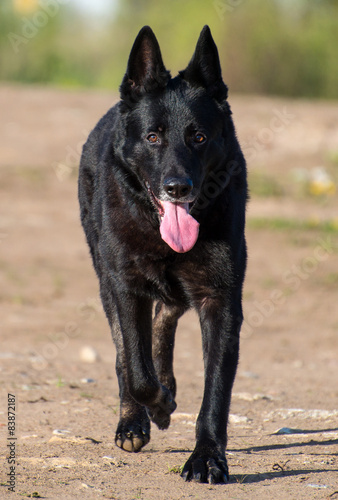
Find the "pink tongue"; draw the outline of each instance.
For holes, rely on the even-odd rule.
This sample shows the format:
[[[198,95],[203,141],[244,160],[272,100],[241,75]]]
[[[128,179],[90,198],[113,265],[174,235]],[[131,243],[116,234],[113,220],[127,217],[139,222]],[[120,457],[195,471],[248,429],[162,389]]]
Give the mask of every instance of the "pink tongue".
[[[199,224],[189,213],[189,203],[173,203],[166,201],[160,201],[164,209],[164,215],[160,227],[161,238],[175,251],[179,253],[190,251],[197,241],[199,230]]]

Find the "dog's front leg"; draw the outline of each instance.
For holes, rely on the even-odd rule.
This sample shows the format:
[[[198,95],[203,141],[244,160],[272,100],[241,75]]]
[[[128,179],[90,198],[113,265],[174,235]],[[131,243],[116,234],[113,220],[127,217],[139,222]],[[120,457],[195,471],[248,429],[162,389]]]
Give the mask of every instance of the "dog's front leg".
[[[166,429],[170,423],[170,414],[176,409],[176,404],[170,391],[158,381],[155,371],[152,358],[152,301],[146,298],[137,296],[130,293],[119,293],[116,300],[118,313],[122,334],[126,372],[127,385],[130,396],[138,403],[145,406],[152,421],[161,429]]]
[[[203,401],[196,425],[196,447],[183,469],[182,475],[185,480],[194,480],[199,482],[220,483],[227,482],[229,478],[225,452],[227,441],[227,424],[230,405],[231,393],[238,361],[239,343],[239,333],[242,315],[240,300],[236,304],[224,305],[221,300],[205,299],[200,311],[200,319],[202,331],[205,372],[205,385]]]

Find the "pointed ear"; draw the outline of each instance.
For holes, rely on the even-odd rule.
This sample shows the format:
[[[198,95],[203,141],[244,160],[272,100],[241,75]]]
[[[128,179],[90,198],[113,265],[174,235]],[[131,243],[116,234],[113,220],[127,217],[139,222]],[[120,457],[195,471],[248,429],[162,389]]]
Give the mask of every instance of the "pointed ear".
[[[202,87],[206,89],[209,95],[215,98],[221,102],[227,98],[227,92],[228,90],[222,79],[221,69],[217,47],[211,35],[210,28],[206,25],[203,29],[198,40],[194,54],[186,69],[180,72],[180,76],[194,87]]]
[[[170,74],[164,66],[159,45],[157,40],[153,32],[149,26],[145,26],[141,30],[135,40],[128,61],[127,70],[120,87],[121,98],[128,103],[132,104],[136,102],[146,93],[154,90],[158,88],[164,88],[170,79]]]

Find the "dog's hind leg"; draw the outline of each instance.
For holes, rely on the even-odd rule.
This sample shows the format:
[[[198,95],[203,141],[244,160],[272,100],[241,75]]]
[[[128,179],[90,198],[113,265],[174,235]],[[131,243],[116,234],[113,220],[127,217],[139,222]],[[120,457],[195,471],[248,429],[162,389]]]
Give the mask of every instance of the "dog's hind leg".
[[[170,414],[176,409],[176,404],[170,391],[160,383],[157,377],[153,363],[152,356],[152,301],[148,298],[136,295],[130,292],[123,290],[119,290],[116,299],[119,322],[121,327],[124,357],[125,355],[126,378],[128,385],[128,390],[132,398],[138,403],[147,407],[147,411],[150,418],[160,429],[166,429],[170,423]]]
[[[170,391],[174,398],[176,394],[176,383],[173,371],[173,354],[175,334],[178,320],[180,316],[184,313],[184,308],[173,306],[167,306],[161,301],[157,303],[155,310],[155,316],[153,322],[152,346],[153,357],[155,368],[159,381],[170,390]]]

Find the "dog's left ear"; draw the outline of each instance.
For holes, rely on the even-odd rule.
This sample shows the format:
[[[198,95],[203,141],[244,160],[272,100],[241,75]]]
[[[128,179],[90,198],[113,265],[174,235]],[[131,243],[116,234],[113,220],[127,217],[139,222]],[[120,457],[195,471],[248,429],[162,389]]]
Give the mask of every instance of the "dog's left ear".
[[[210,28],[206,25],[203,29],[198,40],[194,54],[186,69],[180,72],[180,76],[194,87],[202,87],[206,89],[209,95],[221,102],[226,99],[228,90],[222,79],[221,67],[217,48],[211,34]]]
[[[120,87],[120,91],[121,97],[127,104],[132,105],[136,103],[144,94],[159,88],[164,88],[167,84],[170,78],[170,73],[166,69],[163,62],[159,45],[157,40],[153,32],[149,26],[144,26],[139,33],[134,42],[128,61],[127,70]]]

